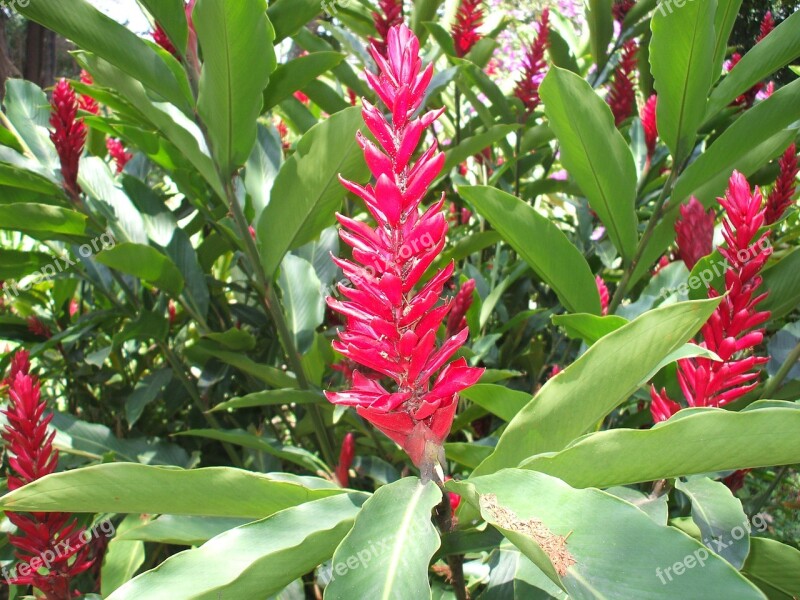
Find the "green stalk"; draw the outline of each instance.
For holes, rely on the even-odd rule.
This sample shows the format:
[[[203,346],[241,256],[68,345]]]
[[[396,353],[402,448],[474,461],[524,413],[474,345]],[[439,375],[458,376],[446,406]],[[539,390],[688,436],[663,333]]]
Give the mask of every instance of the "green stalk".
[[[792,369],[800,360],[800,342],[791,352],[778,371],[773,377],[769,379],[764,389],[760,399],[771,399],[774,393],[777,391]]]

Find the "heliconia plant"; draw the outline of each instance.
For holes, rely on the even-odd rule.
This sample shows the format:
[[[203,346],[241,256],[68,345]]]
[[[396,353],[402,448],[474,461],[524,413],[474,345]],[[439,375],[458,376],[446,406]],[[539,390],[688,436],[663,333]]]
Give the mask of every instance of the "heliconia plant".
[[[6,80],[0,118],[0,354],[0,469],[1,598],[118,600],[224,598],[406,599],[723,598],[765,600],[799,598],[797,525],[800,412],[800,221],[797,211],[800,14],[789,2],[607,0],[513,3],[506,0],[141,0],[146,25],[135,32],[98,11],[90,0],[33,1],[5,8],[11,40],[31,22],[56,32],[59,72],[53,81]]]

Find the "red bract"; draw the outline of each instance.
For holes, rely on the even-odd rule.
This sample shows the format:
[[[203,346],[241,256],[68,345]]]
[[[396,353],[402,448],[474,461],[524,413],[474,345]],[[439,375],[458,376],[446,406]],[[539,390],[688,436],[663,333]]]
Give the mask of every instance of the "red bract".
[[[386,58],[388,33],[391,28],[404,22],[403,11],[403,0],[378,0],[378,4],[379,10],[372,13],[374,25],[379,38],[370,37],[369,40],[372,46],[374,46],[382,57]]]
[[[27,327],[30,332],[35,335],[45,339],[49,339],[52,337],[52,333],[49,327],[42,322],[37,316],[32,316],[27,319]]]
[[[482,0],[461,0],[461,1],[452,30],[452,36],[454,41],[456,53],[458,57],[464,57],[482,37],[477,30],[482,25],[484,16]]]
[[[767,11],[764,16],[762,22],[760,26],[760,31],[759,35],[756,39],[756,43],[760,42],[770,34],[775,28],[775,22],[771,11]]]
[[[356,407],[358,413],[401,446],[426,477],[430,477],[442,451],[441,446],[450,430],[457,406],[458,392],[476,383],[484,369],[470,368],[464,359],[446,363],[468,338],[468,329],[463,329],[437,349],[436,333],[453,303],[438,304],[444,286],[454,272],[453,264],[438,272],[419,291],[414,288],[444,246],[447,224],[443,211],[444,197],[422,214],[418,208],[426,192],[443,167],[444,159],[435,142],[414,164],[411,160],[424,132],[443,112],[443,108],[412,117],[421,107],[433,73],[432,64],[422,71],[418,40],[404,24],[389,30],[386,60],[374,45],[371,50],[381,74],[366,73],[367,81],[393,116],[390,124],[381,110],[364,99],[362,113],[367,126],[378,142],[378,146],[359,133],[357,138],[377,183],[364,186],[342,179],[344,187],[363,199],[378,228],[373,229],[362,222],[338,214],[341,239],[353,248],[354,262],[334,258],[354,287],[338,286],[346,301],[328,298],[329,307],[346,317],[346,326],[333,346],[340,354],[394,381],[395,392],[355,371],[352,390],[325,393],[330,402]]]
[[[8,582],[14,585],[33,586],[42,592],[47,600],[66,600],[71,597],[70,588],[72,579],[92,566],[92,560],[88,559],[89,548],[82,539],[83,530],[65,513],[36,513],[28,515],[20,513],[6,513],[9,519],[18,529],[18,535],[9,535],[8,540],[17,548],[16,557],[21,563]],[[30,373],[27,353],[17,353],[12,363],[13,380],[9,375],[9,409],[2,411],[8,421],[2,435],[8,449],[8,488],[12,491],[54,472],[58,462],[58,452],[51,446],[56,432],[47,430],[53,415],[45,416],[46,403],[40,399],[40,385]],[[38,569],[29,567],[52,557],[49,563]]]
[[[107,138],[106,143],[109,154],[115,162],[116,170],[117,174],[121,174],[123,171],[127,163],[133,158],[133,154],[126,152],[125,148],[120,140],[112,138]]]
[[[774,187],[768,197],[766,205],[765,221],[767,225],[773,224],[780,219],[793,202],[797,183],[796,179],[799,172],[796,144],[792,144],[786,151],[779,162],[780,172]]]
[[[152,33],[152,35],[154,42],[178,59],[180,58],[179,53],[160,24],[156,23],[155,29]]]
[[[677,236],[678,256],[683,260],[690,272],[700,259],[710,254],[713,250],[713,245],[715,214],[713,210],[706,211],[696,198],[692,197],[689,202],[680,207],[680,216],[674,225]]]
[[[756,310],[767,294],[755,295],[762,282],[759,273],[771,254],[768,238],[770,231],[757,235],[765,221],[761,194],[757,186],[753,192],[745,178],[740,172],[733,172],[725,198],[718,199],[726,212],[723,229],[726,246],[718,249],[729,265],[725,275],[725,286],[727,294],[701,331],[703,340],[701,346],[714,352],[721,358],[721,362],[705,358],[692,358],[679,361],[678,377],[680,386],[690,407],[720,407],[739,399],[757,386],[760,366],[767,362],[768,358],[748,354],[763,341],[763,329],[758,329],[770,318],[770,313]],[[668,403],[666,394],[662,392],[659,405],[675,412],[677,405]],[[708,291],[709,297],[718,297],[719,293],[712,286]],[[670,411],[663,410],[660,418]],[[658,406],[653,413],[656,417]]]
[[[547,63],[545,59],[545,52],[549,47],[549,9],[545,8],[542,12],[538,25],[538,33],[534,42],[529,45],[523,60],[524,73],[522,78],[516,85],[514,93],[522,102],[528,114],[532,113],[540,104],[539,87],[547,72]]]
[[[681,409],[680,405],[669,398],[665,388],[658,392],[654,386],[651,386],[650,392],[652,403],[651,401],[650,410],[654,423],[662,422],[667,420]]]
[[[80,193],[80,188],[77,182],[79,165],[79,161],[85,145],[87,130],[82,119],[77,119],[78,103],[76,95],[66,79],[60,79],[54,90],[52,100],[52,112],[50,123],[53,129],[50,134],[50,138],[54,145],[60,159],[62,176],[65,190],[75,199]]]
[[[452,301],[452,307],[447,321],[446,332],[447,338],[451,337],[467,327],[466,318],[466,314],[473,302],[473,295],[476,285],[474,278],[465,282]]]
[[[596,284],[600,298],[601,307],[603,316],[607,315],[610,301],[610,296],[608,288],[603,278],[598,275],[596,278]]]
[[[336,468],[335,474],[339,484],[343,487],[349,487],[349,470],[355,456],[355,438],[353,433],[347,433],[343,441],[340,452],[339,462]]]
[[[657,120],[656,116],[657,104],[657,95],[653,94],[648,99],[640,111],[640,117],[644,131],[646,145],[648,153],[648,161],[652,159],[656,149],[658,138]]]
[[[617,126],[623,123],[633,112],[636,101],[634,82],[634,76],[637,66],[638,43],[632,39],[623,44],[620,60],[612,79],[611,88],[607,97],[607,101],[611,108]]]
[[[79,95],[79,108],[87,112],[97,115],[100,113],[100,108],[98,103],[92,97],[85,95]],[[93,79],[89,73],[82,69],[80,76],[81,83],[90,86],[94,84]]]
[[[614,19],[619,22],[623,22],[628,13],[633,7],[636,3],[636,0],[615,0],[614,4],[612,8]]]

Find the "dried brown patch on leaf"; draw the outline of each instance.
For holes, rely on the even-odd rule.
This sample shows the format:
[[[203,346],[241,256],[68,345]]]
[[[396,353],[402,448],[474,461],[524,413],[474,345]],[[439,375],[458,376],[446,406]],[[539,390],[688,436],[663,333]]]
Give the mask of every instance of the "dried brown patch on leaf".
[[[541,520],[533,518],[526,520],[520,520],[514,512],[498,504],[496,495],[492,494],[480,495],[480,503],[481,509],[489,514],[493,522],[500,528],[520,534],[530,538],[547,554],[559,576],[565,576],[568,569],[577,562],[567,548],[567,538],[553,533]]]

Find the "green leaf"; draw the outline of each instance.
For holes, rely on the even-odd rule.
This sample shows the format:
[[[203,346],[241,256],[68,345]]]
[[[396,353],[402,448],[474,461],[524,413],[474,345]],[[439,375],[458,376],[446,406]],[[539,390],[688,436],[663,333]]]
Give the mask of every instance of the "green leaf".
[[[357,182],[366,181],[369,172],[354,136],[363,123],[359,107],[353,107],[334,115],[310,129],[297,144],[296,152],[284,163],[272,188],[270,202],[263,211],[257,225],[257,234],[263,268],[270,277],[274,274],[287,252],[317,238],[322,230],[333,223],[335,212],[347,193],[338,180],[338,175]],[[337,148],[334,153],[329,148]]]
[[[0,229],[36,233],[46,236],[50,234],[61,234],[75,236],[81,236],[85,233],[86,217],[78,212],[64,208],[42,204],[24,203],[13,203],[15,204],[0,205]]]
[[[632,504],[649,515],[655,522],[661,525],[667,525],[669,516],[668,494],[655,495],[651,494],[646,494],[630,487],[625,487],[617,486],[605,490],[606,492],[622,499]]]
[[[100,263],[124,273],[131,275],[148,282],[176,296],[183,290],[184,282],[182,274],[175,264],[166,256],[154,248],[139,244],[121,243],[96,255],[96,260]]]
[[[800,595],[800,552],[795,548],[770,539],[755,537],[751,539],[751,551],[742,570],[743,574],[756,584],[767,596],[771,600],[792,600]]]
[[[595,281],[587,262],[580,252],[554,223],[538,213],[528,204],[509,194],[495,188],[484,186],[460,186],[457,192],[487,219],[503,238],[557,294],[560,300],[569,311],[600,314],[600,302]]]
[[[44,166],[48,169],[54,169],[60,164],[54,147],[49,138],[48,132],[50,113],[50,104],[44,92],[33,82],[17,79],[8,79],[5,84],[6,93],[4,101],[8,122],[18,139],[23,142],[32,155]]]
[[[117,536],[110,542],[103,556],[101,575],[101,591],[103,598],[107,596],[132,578],[145,561],[145,552],[144,543],[140,541],[126,541],[118,539],[120,535],[141,524],[141,515],[128,515],[116,529]]]
[[[321,0],[278,0],[271,2],[267,13],[269,20],[273,24],[275,32],[275,44],[288,37],[293,35],[322,11],[323,7]]]
[[[127,28],[99,11],[84,0],[63,0],[57,4],[42,2],[17,3],[15,7],[20,14],[58,33],[75,43],[79,48],[93,53],[112,64],[151,90],[155,92],[187,114],[191,113],[190,92],[186,80],[179,82],[173,70],[169,68],[160,55],[151,47]]]
[[[502,386],[489,384],[477,384],[461,392],[460,396],[469,400],[482,407],[493,414],[508,422],[512,420],[521,409],[531,401],[531,394],[513,390]]]
[[[154,401],[163,388],[172,380],[172,373],[171,369],[162,369],[151,373],[138,382],[134,390],[125,401],[125,413],[129,429],[133,428],[135,424],[141,416],[146,406]]]
[[[718,4],[715,17],[715,45],[712,78],[715,81],[721,74],[728,47],[728,43],[741,7],[743,0],[718,0]]]
[[[599,490],[577,490],[545,474],[507,469],[493,475],[470,479],[463,483],[448,482],[447,489],[461,494],[464,501],[481,510],[481,516],[504,535],[572,598],[635,598],[639,599],[696,598],[699,590],[714,590],[714,597],[763,600],[763,595],[729,564],[687,535],[673,528],[657,523],[642,511],[625,501]],[[679,573],[673,569],[676,563],[682,563]]]
[[[244,184],[251,202],[257,219],[269,201],[270,192],[283,160],[283,151],[279,135],[273,127],[267,127],[259,123],[257,140],[246,166],[244,177]]]
[[[223,332],[214,332],[205,334],[203,337],[219,344],[230,350],[237,351],[250,351],[255,349],[257,343],[255,337],[247,331],[235,327]]]
[[[569,71],[557,68],[551,68],[541,86],[540,91],[550,126],[561,144],[561,159],[564,166],[575,180],[606,227],[615,246],[626,260],[630,260],[636,251],[638,222],[635,212],[635,203],[637,179],[633,156],[624,138],[615,125],[611,109],[583,78]]]
[[[189,35],[184,0],[138,0],[153,17],[156,22],[162,27],[169,37],[175,47],[179,50],[180,54],[184,55],[186,51]]]
[[[287,254],[282,262],[278,283],[282,293],[281,302],[286,315],[286,320],[300,354],[304,354],[309,351],[314,340],[314,332],[324,321],[326,305],[323,296],[323,287],[311,263],[295,255]]]
[[[446,174],[453,168],[455,168],[470,157],[480,153],[486,148],[505,138],[510,133],[518,129],[518,125],[495,125],[487,131],[479,133],[463,140],[459,145],[453,147],[446,152],[446,161],[442,173]]]
[[[353,493],[323,499],[286,509],[263,520],[245,525],[221,534],[197,549],[185,551],[169,558],[155,569],[141,575],[118,590],[107,600],[122,600],[146,598],[153,600],[183,598],[199,600],[216,600],[220,598],[268,598],[330,557],[338,544],[349,530],[364,500],[364,495]]]
[[[30,512],[121,513],[145,513],[231,517],[263,518],[285,509],[318,499],[342,493],[338,488],[311,488],[292,481],[286,481],[284,474],[265,475],[226,467],[215,467],[191,470],[140,465],[131,463],[110,463],[49,475],[0,498],[1,510]]]
[[[795,309],[800,301],[800,279],[797,275],[800,270],[800,249],[795,249],[775,264],[769,267],[763,274],[764,281],[763,289],[769,291],[769,297],[760,305],[759,310],[767,310],[771,311],[773,319],[780,319]]]
[[[508,466],[515,466],[525,459],[540,453],[561,450],[574,439],[588,431],[643,384],[645,379],[666,356],[678,349],[700,329],[718,304],[718,299],[708,301],[682,303],[651,311],[599,340],[579,359],[556,377],[549,380],[536,396],[511,422],[501,437],[494,454],[475,471],[474,476],[491,473]]]
[[[682,163],[692,152],[697,132],[704,119],[709,91],[713,82],[712,72],[714,68],[715,52],[715,23],[717,0],[707,0],[703,2],[691,2],[679,7],[663,2],[652,18],[652,38],[650,46],[650,58],[651,68],[659,98],[657,116],[659,134],[669,148],[677,163]]]
[[[321,75],[332,69],[341,63],[345,55],[338,52],[315,52],[297,58],[278,66],[273,73],[264,92],[264,102],[262,110],[266,111],[277,105],[296,91],[302,89]]]
[[[788,404],[784,407],[757,408],[738,413],[715,409],[688,409],[649,430],[616,429],[589,434],[558,453],[535,456],[522,463],[523,468],[544,472],[557,477],[575,487],[610,487],[697,474],[798,463],[800,459],[800,448],[796,443],[796,433],[800,424],[800,409]]]
[[[220,169],[223,180],[227,180],[249,157],[256,140],[257,122],[263,102],[263,92],[277,63],[273,47],[274,32],[265,12],[267,7],[265,0],[251,0],[247,2],[232,0],[198,0],[193,13],[193,18],[204,60],[199,86],[198,112],[208,132],[212,152]]]
[[[189,516],[163,515],[158,518],[123,533],[118,538],[122,540],[136,540],[174,545],[197,546],[201,545],[212,538],[236,527],[247,524],[250,520],[238,518],[224,518]]]
[[[319,392],[309,390],[287,389],[278,389],[258,392],[224,402],[215,406],[212,411],[289,404],[307,404],[320,403],[325,401],[324,396]]]
[[[332,564],[332,579],[325,591],[326,600],[369,598],[384,600],[399,598],[426,598],[431,596],[428,574],[429,561],[440,544],[438,535],[431,522],[431,511],[441,500],[441,492],[432,481],[423,486],[417,478],[409,477],[379,488],[365,504],[356,518],[353,528],[336,550]]]
[[[297,387],[297,382],[295,376],[271,365],[257,363],[242,353],[220,350],[214,347],[208,342],[200,342],[190,349],[192,351],[214,357],[271,386],[279,388],[290,388]]]
[[[0,146],[0,185],[6,185],[43,194],[54,198],[48,203],[53,204],[57,203],[62,195],[61,186],[50,171],[34,160],[25,157],[10,148]],[[31,128],[26,131],[30,132]]]
[[[608,48],[614,32],[612,9],[612,0],[588,0],[588,8],[587,19],[589,26],[591,52],[598,72],[601,72],[608,60]]]
[[[557,315],[552,317],[553,324],[563,327],[567,335],[572,339],[580,339],[591,345],[600,339],[627,324],[629,321],[625,318],[614,315],[604,316],[600,316],[588,314],[568,314],[566,315]]]
[[[18,280],[36,271],[40,271],[45,266],[53,263],[55,259],[50,255],[38,252],[24,251],[0,248],[0,280],[6,280],[11,279]]]
[[[713,117],[740,95],[768,76],[791,62],[800,55],[800,38],[797,34],[800,23],[800,13],[795,12],[779,25],[773,32],[747,52],[732,70],[711,93],[705,113],[705,120]]]

